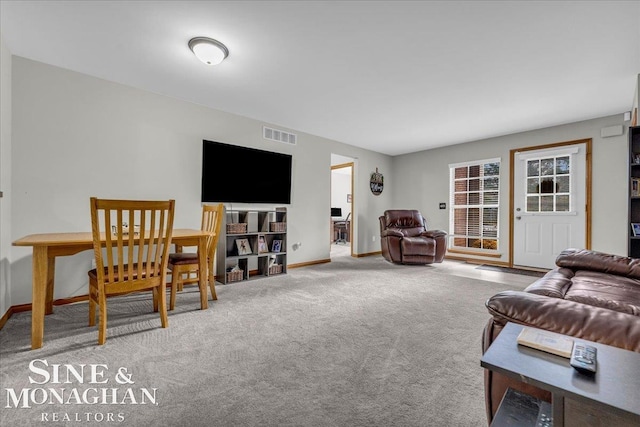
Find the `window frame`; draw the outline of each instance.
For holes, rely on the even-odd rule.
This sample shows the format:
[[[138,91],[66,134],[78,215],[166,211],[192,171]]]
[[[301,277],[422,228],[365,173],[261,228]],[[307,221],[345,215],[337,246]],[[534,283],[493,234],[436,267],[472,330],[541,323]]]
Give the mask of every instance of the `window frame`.
[[[449,164],[450,183],[449,198],[450,199],[448,249],[454,251],[469,251],[480,254],[496,255],[500,249],[500,170],[502,162],[500,157]],[[485,209],[495,209],[496,214],[495,225],[495,236],[484,236],[484,219]],[[465,234],[455,233],[456,210],[465,209],[467,222],[465,226],[466,230]],[[470,209],[478,209],[478,235],[470,234],[468,221]],[[455,173],[457,168],[465,167],[468,169],[476,165],[480,170],[477,176],[470,177],[468,173],[465,178],[456,178]],[[495,240],[496,248],[480,248],[469,246],[469,241],[474,239],[479,241],[488,240]],[[485,166],[493,163],[498,163],[498,173],[494,175],[485,175]],[[481,203],[475,204],[469,204],[469,193],[481,193]],[[496,188],[486,189],[484,184],[488,178],[497,178]],[[466,205],[456,204],[456,194],[466,194]],[[467,181],[466,191],[456,190],[456,183],[463,180]],[[486,193],[496,193],[495,202],[485,203],[485,197]],[[479,188],[470,189],[469,182],[476,179],[480,181]],[[455,240],[462,238],[466,240],[466,246],[455,245]]]

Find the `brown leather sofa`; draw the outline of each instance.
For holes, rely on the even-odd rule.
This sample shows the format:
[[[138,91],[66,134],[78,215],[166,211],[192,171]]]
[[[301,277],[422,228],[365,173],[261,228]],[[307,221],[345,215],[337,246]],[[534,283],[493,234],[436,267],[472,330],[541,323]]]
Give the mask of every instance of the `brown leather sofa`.
[[[444,258],[446,250],[446,232],[439,230],[427,230],[425,220],[418,210],[386,210],[383,216],[379,216],[382,255],[389,262],[404,264],[419,264],[440,263]]]
[[[640,352],[640,260],[581,249],[566,249],[556,259],[557,267],[530,285],[523,291],[506,291],[498,293],[485,303],[491,316],[483,332],[482,347],[484,353],[509,321],[633,351]],[[535,387],[506,377],[498,373],[485,370],[485,398],[488,422],[491,423],[506,390],[511,387],[550,402],[551,397],[549,393]]]

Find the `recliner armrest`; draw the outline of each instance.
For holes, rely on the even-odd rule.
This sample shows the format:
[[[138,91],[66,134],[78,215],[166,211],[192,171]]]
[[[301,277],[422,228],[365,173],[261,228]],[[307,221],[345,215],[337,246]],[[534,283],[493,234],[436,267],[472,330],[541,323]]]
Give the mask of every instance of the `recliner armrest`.
[[[431,238],[445,237],[447,234],[445,231],[441,230],[427,230],[423,232],[419,235]]]
[[[381,232],[381,237],[397,237],[401,238],[404,237],[403,233],[397,230],[393,229],[386,229]]]

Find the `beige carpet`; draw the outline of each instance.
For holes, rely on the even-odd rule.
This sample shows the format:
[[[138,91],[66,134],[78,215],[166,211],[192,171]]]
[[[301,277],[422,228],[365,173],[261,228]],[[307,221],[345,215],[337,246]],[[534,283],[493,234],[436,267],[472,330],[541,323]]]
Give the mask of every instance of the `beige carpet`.
[[[97,329],[86,327],[87,303],[55,307],[55,313],[46,318],[44,348],[30,351],[30,313],[15,314],[0,332],[0,377],[3,393],[0,425],[53,425],[197,426],[485,426],[480,338],[488,315],[483,302],[501,290],[523,288],[448,275],[436,266],[395,266],[378,256],[365,258],[337,257],[329,264],[288,270],[288,275],[218,286],[218,299],[205,311],[198,310],[200,297],[192,286],[178,296],[176,311],[169,314],[169,328],[161,329],[158,314],[152,313],[150,293],[110,299],[107,345],[97,347]],[[71,364],[78,372],[85,365],[82,381],[67,372],[61,368],[58,383],[53,380],[54,364]],[[98,375],[91,384],[90,364],[98,364]]]

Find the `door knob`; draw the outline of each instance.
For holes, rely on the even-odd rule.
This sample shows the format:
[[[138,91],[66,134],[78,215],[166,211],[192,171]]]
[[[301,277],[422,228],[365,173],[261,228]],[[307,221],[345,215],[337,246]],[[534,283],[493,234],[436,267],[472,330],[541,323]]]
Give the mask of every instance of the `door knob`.
[[[522,218],[519,216],[517,216],[516,219],[519,220]]]
[[[516,208],[516,211],[520,212],[521,210],[521,208]]]

